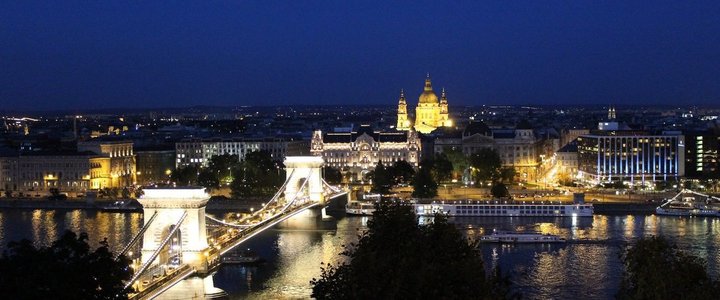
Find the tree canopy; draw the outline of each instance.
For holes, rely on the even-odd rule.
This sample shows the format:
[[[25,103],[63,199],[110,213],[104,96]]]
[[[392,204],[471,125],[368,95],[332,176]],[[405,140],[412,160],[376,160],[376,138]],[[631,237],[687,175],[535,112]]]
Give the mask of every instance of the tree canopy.
[[[510,195],[508,189],[505,184],[504,184],[500,182],[493,182],[491,189],[491,195],[495,198],[500,198],[509,197]]]
[[[697,257],[682,252],[663,238],[652,237],[645,239],[638,240],[633,246],[629,247],[623,257],[625,268],[620,290],[617,295],[617,299],[656,299],[660,300],[689,299],[716,299],[720,293],[720,281],[712,280],[706,270],[704,261]]]
[[[506,280],[500,280],[496,271],[493,276],[487,276],[481,256],[462,234],[442,216],[437,215],[432,223],[425,225],[418,225],[418,220],[411,206],[397,202],[382,201],[377,204],[372,220],[368,221],[367,231],[363,232],[358,242],[347,246],[341,254],[347,258],[347,262],[335,266],[329,265],[323,269],[320,278],[312,280],[313,291],[311,296],[319,299],[503,299],[507,297],[509,284]]]
[[[335,168],[327,166],[323,167],[323,174],[325,181],[331,184],[338,184],[342,182],[343,178],[341,171],[336,168]]]
[[[452,180],[453,164],[444,153],[438,153],[437,155],[436,153],[432,162],[432,173],[435,181],[440,182],[446,182]]]
[[[100,242],[100,247],[92,251],[87,242],[88,238],[86,233],[76,234],[68,230],[56,241],[51,246],[36,248],[29,239],[10,243],[0,259],[0,294],[6,299],[115,299],[128,298],[122,282],[130,279],[133,271],[129,266],[130,261],[123,256],[117,257],[110,251],[107,241]]]
[[[494,149],[486,148],[481,148],[477,152],[470,156],[469,161],[470,165],[473,169],[473,172],[478,181],[486,181],[495,180],[500,177],[500,170],[502,166],[502,162],[498,153]]]
[[[371,192],[375,193],[384,194],[388,194],[393,184],[393,176],[391,168],[387,168],[379,161],[374,170],[368,175],[372,181]]]
[[[428,167],[431,163],[428,161],[423,161],[418,171],[415,175],[413,179],[412,184],[413,188],[412,197],[421,198],[432,198],[437,196],[437,191],[438,185],[433,176],[432,175],[432,169]]]
[[[285,172],[281,163],[273,160],[269,152],[263,151],[256,151],[246,154],[244,161],[232,168],[232,174],[233,180],[231,184],[231,192],[233,196],[238,198],[245,197],[252,197],[269,196],[273,195],[285,180]]]
[[[409,163],[403,160],[398,160],[400,161],[395,162],[391,168],[394,179],[394,184],[406,183],[410,183],[415,173],[413,166]]]

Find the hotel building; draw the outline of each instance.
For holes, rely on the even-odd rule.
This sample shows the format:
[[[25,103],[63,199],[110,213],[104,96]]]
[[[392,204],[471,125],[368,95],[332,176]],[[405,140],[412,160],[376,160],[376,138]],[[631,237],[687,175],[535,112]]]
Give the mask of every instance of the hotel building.
[[[644,132],[626,131],[598,131],[578,137],[578,160],[579,176],[584,180],[591,183],[621,181],[636,182],[676,180],[685,175],[685,144],[683,135],[676,132],[670,132],[659,135],[648,134]]]
[[[357,131],[345,133],[324,133],[318,129],[314,132],[311,143],[311,154],[324,157],[325,165],[353,173],[356,179],[360,179],[363,174],[374,169],[378,162],[382,162],[386,166],[391,165],[398,161],[406,161],[413,166],[418,167],[421,150],[421,142],[417,132],[410,130],[406,132],[396,132],[388,133],[374,131],[369,125],[362,125]]]

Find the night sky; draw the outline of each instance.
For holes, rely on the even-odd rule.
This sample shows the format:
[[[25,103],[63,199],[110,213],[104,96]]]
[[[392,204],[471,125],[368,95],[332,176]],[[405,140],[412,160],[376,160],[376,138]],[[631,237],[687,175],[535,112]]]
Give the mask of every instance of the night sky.
[[[41,110],[122,107],[175,107],[201,105],[239,106],[244,105],[311,104],[396,104],[400,88],[406,89],[410,105],[414,107],[428,71],[436,89],[447,88],[450,105],[511,104],[695,104],[716,105],[720,103],[720,1],[438,1],[434,3],[415,1],[332,1],[233,1],[189,4],[184,1],[107,1],[3,1],[0,5],[0,110],[15,109]]]

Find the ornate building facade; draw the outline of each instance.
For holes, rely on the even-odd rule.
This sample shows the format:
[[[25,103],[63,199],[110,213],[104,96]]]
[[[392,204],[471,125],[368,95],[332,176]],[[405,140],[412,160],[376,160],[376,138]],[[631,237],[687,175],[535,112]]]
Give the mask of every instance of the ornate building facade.
[[[421,150],[421,143],[416,131],[410,130],[405,133],[391,133],[377,132],[367,125],[362,125],[357,131],[346,133],[324,133],[319,130],[314,131],[311,143],[311,154],[324,157],[327,166],[333,167],[352,174],[353,178],[358,179],[366,172],[374,169],[378,162],[382,162],[386,166],[391,165],[398,161],[406,161],[417,168]]]
[[[418,104],[415,110],[415,118],[414,122],[410,121],[407,110],[407,103],[402,89],[398,105],[398,119],[396,127],[397,130],[408,130],[413,129],[422,133],[429,133],[440,127],[448,127],[452,126],[452,122],[449,117],[448,103],[445,91],[443,88],[439,101],[437,96],[433,90],[431,81],[429,74],[425,81],[425,85],[424,90],[419,97]]]
[[[552,158],[553,151],[549,144],[549,140],[536,133],[529,123],[523,121],[514,128],[491,129],[483,122],[472,122],[461,132],[454,130],[432,133],[434,153],[440,153],[450,150],[460,150],[465,156],[469,156],[484,148],[494,149],[499,154],[503,166],[512,167],[516,170],[518,179],[522,181],[532,181],[537,179],[538,175],[542,173]]]

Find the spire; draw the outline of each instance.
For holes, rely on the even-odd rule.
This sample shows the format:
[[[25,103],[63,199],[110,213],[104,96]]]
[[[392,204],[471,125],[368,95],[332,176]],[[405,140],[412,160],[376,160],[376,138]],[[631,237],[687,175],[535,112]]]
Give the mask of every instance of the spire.
[[[425,81],[425,86],[424,91],[432,91],[432,87],[430,75],[431,74],[427,73],[427,77]]]
[[[447,100],[445,88],[443,86],[441,94],[441,101],[439,102],[443,103],[447,103]]]
[[[401,89],[399,101],[402,104],[404,104],[406,101],[404,93],[404,89]]]

